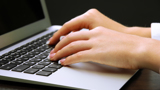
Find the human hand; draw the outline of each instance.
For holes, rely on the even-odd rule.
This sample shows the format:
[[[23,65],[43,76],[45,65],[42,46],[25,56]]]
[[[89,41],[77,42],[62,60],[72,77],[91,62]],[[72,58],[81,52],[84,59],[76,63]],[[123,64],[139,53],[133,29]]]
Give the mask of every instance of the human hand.
[[[122,33],[115,31],[102,27],[97,27],[89,31],[84,31],[74,32],[67,35],[60,41],[50,53],[50,59],[54,61],[60,59],[61,64],[64,65],[68,65],[80,62],[85,62],[90,61],[99,63],[116,67],[130,69],[136,69],[140,68],[140,61],[139,52],[144,50],[143,49],[142,47],[143,47],[145,43],[141,41],[144,41],[144,38],[138,36]],[[63,59],[60,58],[66,57],[67,58]]]
[[[53,45],[51,44],[56,44],[59,40],[60,36],[64,36],[66,35],[67,36],[61,40],[56,46],[54,50],[52,50],[49,56],[50,56],[51,60],[55,60],[61,59],[61,60],[60,61],[62,65],[67,65],[75,63],[82,62],[91,61],[116,67],[132,69],[137,69],[142,67],[146,67],[148,66],[142,61],[141,63],[141,59],[143,60],[139,54],[141,50],[139,50],[142,45],[147,45],[143,43],[142,42],[142,37],[138,37],[138,36],[150,37],[150,28],[142,28],[136,27],[130,28],[116,22],[105,16],[95,9],[91,9],[85,13],[69,21],[63,25],[61,29],[56,32],[49,40],[48,44]],[[92,31],[87,31],[75,32],[71,33],[69,32],[81,30],[82,28],[86,28]],[[66,59],[62,59],[60,58],[67,57]],[[128,35],[130,34],[135,34],[133,35]],[[100,41],[104,41],[105,42],[100,42]],[[103,27],[98,27],[101,26]],[[114,30],[116,31],[111,31]],[[120,32],[115,32],[118,31]],[[124,33],[119,33],[122,32]],[[129,34],[124,34],[127,33]]]
[[[49,40],[47,43],[50,45],[56,44],[59,40],[60,36],[62,36],[66,35],[72,31],[77,31],[83,29],[81,28],[85,28],[91,30],[96,27],[101,26],[105,27],[109,29],[118,31],[123,32],[124,32],[127,27],[122,25],[122,24],[119,23],[114,21],[101,13],[97,10],[95,9],[91,9],[89,10],[85,13],[77,17],[76,17],[69,21],[64,24],[61,29],[56,32]]]

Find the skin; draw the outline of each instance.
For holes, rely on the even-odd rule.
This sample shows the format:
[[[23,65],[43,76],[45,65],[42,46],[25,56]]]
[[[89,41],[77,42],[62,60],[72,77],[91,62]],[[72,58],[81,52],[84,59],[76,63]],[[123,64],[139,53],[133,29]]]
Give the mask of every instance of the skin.
[[[51,51],[49,56],[51,60],[55,61],[60,59],[60,61],[62,65],[68,65],[80,62],[85,62],[90,61],[99,63],[115,67],[129,69],[138,69],[143,68],[150,69],[156,72],[159,72],[160,56],[160,52],[156,50],[160,47],[160,42],[156,40],[151,39],[151,32],[150,28],[140,27],[128,27],[121,24],[109,18],[98,11],[98,10],[94,9],[90,9],[90,10],[83,14],[74,18],[63,25],[61,29],[56,32],[49,40],[49,44],[51,45],[56,44],[55,48]],[[91,31],[78,31],[83,28],[87,28]],[[59,40],[60,36],[65,36],[60,42]],[[63,59],[60,58],[63,58],[65,57],[67,58]],[[71,33],[69,32],[74,31]]]

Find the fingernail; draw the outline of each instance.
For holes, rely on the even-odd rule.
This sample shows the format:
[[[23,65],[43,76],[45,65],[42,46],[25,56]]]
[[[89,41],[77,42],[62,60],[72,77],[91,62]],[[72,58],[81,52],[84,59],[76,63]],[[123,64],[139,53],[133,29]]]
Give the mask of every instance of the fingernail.
[[[54,57],[56,53],[52,53],[54,54],[50,54],[49,58],[50,56],[50,60],[56,60]]]
[[[61,40],[66,36],[61,36],[60,39]]]
[[[61,64],[61,61],[59,59],[58,64]]]
[[[74,32],[75,31],[71,31],[69,34]]]
[[[64,66],[64,61],[67,59],[62,59],[58,61],[59,62],[57,63],[62,65],[63,64]]]
[[[51,55],[54,51],[54,50],[53,48],[50,53]]]
[[[48,40],[50,41],[52,38],[52,37]]]
[[[50,43],[49,39],[46,43],[48,45]]]

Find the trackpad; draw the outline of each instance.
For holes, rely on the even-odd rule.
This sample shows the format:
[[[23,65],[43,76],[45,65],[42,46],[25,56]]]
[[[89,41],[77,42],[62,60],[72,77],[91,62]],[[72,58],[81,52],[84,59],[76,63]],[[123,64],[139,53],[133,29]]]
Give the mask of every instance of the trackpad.
[[[134,74],[136,70],[132,70],[124,69],[113,67],[106,65],[96,63],[92,62],[87,62],[83,63],[78,63],[70,65],[67,67],[70,68],[79,70],[92,72],[101,73],[114,73],[117,74],[115,73],[120,74],[129,74],[133,75],[133,72]]]

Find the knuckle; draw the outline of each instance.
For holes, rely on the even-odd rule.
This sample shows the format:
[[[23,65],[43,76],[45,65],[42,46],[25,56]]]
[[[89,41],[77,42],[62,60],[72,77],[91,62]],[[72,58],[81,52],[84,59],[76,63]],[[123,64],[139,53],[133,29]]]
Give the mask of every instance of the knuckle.
[[[100,26],[97,27],[93,29],[93,34],[97,34],[95,35],[103,33],[104,29],[104,27]]]
[[[68,28],[69,22],[70,21],[66,22],[63,24],[63,28]]]
[[[77,43],[73,42],[69,44],[69,48],[71,49],[75,49],[73,48],[77,45],[75,44]]]
[[[56,52],[60,49],[59,48],[57,44],[54,48],[54,52]]]
[[[96,9],[91,9],[89,10],[85,13],[84,14],[85,17],[88,18],[94,17],[97,12],[98,14],[98,10]]]
[[[74,57],[79,59],[83,57],[83,54],[79,52],[79,53],[74,54]]]
[[[99,26],[95,28],[95,29],[101,30],[105,28],[101,26]]]
[[[93,8],[89,10],[88,11],[88,12],[93,13],[98,12],[98,10],[94,8]]]
[[[62,52],[60,50],[56,52],[55,57],[60,57],[58,56],[62,54],[59,54]]]
[[[71,32],[70,34],[68,34],[65,38],[68,40],[72,40],[73,36]]]
[[[104,27],[100,26],[96,28],[98,32],[102,33],[101,32],[103,33],[104,29],[107,29]]]

